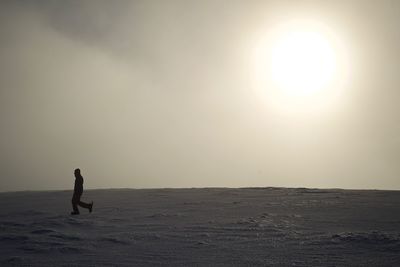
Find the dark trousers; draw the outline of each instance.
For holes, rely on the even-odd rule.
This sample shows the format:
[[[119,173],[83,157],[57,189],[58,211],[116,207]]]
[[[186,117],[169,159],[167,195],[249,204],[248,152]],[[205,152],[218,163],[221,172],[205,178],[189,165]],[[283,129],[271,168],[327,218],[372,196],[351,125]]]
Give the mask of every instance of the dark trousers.
[[[78,205],[84,208],[89,209],[90,205],[90,204],[85,203],[80,200],[80,199],[82,195],[80,194],[74,194],[72,200],[72,204],[74,212],[79,212]]]

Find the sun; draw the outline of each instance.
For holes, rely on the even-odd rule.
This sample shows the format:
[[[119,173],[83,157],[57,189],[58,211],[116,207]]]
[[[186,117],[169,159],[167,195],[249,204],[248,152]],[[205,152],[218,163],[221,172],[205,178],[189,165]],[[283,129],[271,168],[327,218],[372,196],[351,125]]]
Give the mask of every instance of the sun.
[[[338,35],[329,27],[319,22],[308,20],[293,20],[274,27],[262,35],[256,46],[255,63],[256,84],[258,89],[263,92],[269,104],[276,106],[287,111],[302,111],[320,109],[325,106],[329,106],[341,93],[348,75],[348,65],[345,50]]]
[[[298,96],[303,96],[316,93],[320,90],[326,89],[327,85],[332,81],[336,70],[336,60],[335,51],[328,41],[320,32],[304,30],[297,30],[282,34],[272,48],[270,62],[270,69],[273,82],[283,90],[286,94]]]

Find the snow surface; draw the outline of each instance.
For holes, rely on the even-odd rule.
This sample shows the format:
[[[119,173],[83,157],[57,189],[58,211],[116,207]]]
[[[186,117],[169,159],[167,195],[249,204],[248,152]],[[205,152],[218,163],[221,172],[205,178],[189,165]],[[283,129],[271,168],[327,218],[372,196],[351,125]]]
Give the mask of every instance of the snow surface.
[[[178,266],[400,266],[400,191],[377,191],[297,189],[279,188],[206,188],[201,189],[130,189],[90,190],[85,192],[82,199],[87,201],[94,200],[95,204],[93,214],[81,208],[81,216],[70,216],[72,191],[0,193],[0,266],[155,266],[159,265]]]

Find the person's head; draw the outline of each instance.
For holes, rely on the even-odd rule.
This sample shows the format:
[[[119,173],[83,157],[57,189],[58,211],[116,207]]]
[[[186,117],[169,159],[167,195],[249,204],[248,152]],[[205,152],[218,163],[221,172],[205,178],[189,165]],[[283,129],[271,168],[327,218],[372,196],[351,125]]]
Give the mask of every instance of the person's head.
[[[77,167],[74,171],[74,175],[76,176],[80,175],[80,169],[78,168]]]

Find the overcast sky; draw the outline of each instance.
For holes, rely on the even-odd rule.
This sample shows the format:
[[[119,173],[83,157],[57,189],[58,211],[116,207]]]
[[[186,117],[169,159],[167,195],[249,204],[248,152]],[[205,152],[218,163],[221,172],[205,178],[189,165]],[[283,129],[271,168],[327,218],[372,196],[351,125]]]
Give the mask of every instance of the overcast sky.
[[[0,171],[0,191],[64,189],[73,188],[73,168],[81,168],[87,188],[153,187],[260,186],[363,188],[400,189],[400,72],[400,1],[394,1],[185,1],[0,1]],[[251,59],[258,37],[275,23],[286,20],[292,16],[311,16],[326,22],[348,47],[351,73],[340,104],[328,113],[305,116],[283,115],[271,109],[254,88],[254,70]]]

